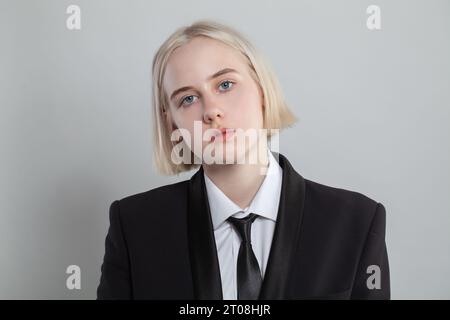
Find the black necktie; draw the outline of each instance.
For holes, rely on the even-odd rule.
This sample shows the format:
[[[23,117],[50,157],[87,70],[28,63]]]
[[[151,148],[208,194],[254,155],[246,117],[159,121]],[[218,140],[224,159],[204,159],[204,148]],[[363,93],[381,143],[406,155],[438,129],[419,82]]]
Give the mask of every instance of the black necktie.
[[[257,300],[259,295],[260,290],[262,283],[262,278],[259,266],[251,245],[251,225],[258,215],[251,213],[249,215],[241,219],[230,217],[227,220],[232,223],[238,233],[239,233],[242,240],[239,251],[237,265],[238,298],[238,300]]]

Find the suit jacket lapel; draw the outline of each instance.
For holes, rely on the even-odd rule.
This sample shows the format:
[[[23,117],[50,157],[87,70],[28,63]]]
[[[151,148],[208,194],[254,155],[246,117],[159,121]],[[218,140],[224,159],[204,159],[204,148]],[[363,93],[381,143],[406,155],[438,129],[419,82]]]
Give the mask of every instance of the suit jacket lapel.
[[[305,182],[302,176],[297,173],[292,167],[287,158],[280,154],[272,152],[279,163],[283,170],[282,187],[278,215],[265,275],[259,299],[263,300],[274,299],[287,299],[287,286],[289,282],[290,268],[293,264],[293,259],[295,254],[295,250],[298,244],[301,224],[302,222],[305,197]]]
[[[287,286],[289,282],[290,269],[299,239],[305,196],[305,180],[292,167],[288,160],[283,155],[273,152],[274,156],[278,161],[283,170],[282,186],[276,226],[274,232],[269,258],[259,298],[263,300],[274,299],[287,299]],[[191,264],[195,299],[202,299],[223,300],[219,263],[212,222],[203,174],[203,168],[201,167],[190,179],[189,185],[188,224],[189,250]]]
[[[223,300],[222,289],[219,265],[213,227],[203,174],[203,169],[201,166],[196,174],[192,176],[189,183],[188,212],[188,228],[189,250],[192,271],[194,291],[194,299],[207,300]]]

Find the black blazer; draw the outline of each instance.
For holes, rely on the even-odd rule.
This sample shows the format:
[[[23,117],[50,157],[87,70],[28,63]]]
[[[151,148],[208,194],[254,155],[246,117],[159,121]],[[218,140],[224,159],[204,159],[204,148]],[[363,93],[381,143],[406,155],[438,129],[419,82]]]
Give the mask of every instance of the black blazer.
[[[305,179],[294,170],[287,158],[280,154],[273,153],[283,170],[281,195],[277,221],[266,271],[259,299],[390,299],[390,284],[388,259],[385,242],[385,209],[383,205],[357,192],[330,187]],[[97,299],[223,299],[217,253],[202,167],[188,180],[160,187],[115,201],[110,206],[110,224],[105,243],[105,254],[101,269],[101,277],[97,292]],[[366,269],[371,265],[377,265],[380,269],[381,288],[368,289],[367,281],[373,282],[372,272]]]

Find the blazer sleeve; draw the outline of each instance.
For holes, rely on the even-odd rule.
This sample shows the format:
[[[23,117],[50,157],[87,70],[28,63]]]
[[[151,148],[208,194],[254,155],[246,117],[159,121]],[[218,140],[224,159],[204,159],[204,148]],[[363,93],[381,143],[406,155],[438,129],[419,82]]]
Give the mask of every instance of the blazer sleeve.
[[[128,251],[121,224],[120,217],[120,200],[115,200],[111,205],[109,211],[109,216],[110,224],[105,242],[105,252],[102,266],[101,267],[101,276],[99,285],[97,289],[97,300],[114,299],[131,299],[131,282],[129,260]]]
[[[378,202],[369,232],[367,236],[357,269],[357,271],[351,295],[351,299],[390,299],[390,279],[388,258],[385,240],[386,218],[386,211],[384,206]]]

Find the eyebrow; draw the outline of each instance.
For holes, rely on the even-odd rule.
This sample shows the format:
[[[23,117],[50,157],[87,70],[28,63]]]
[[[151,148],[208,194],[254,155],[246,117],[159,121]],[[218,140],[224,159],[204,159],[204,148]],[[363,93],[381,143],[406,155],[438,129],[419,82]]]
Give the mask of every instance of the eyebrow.
[[[208,81],[209,81],[220,76],[224,74],[233,72],[238,73],[238,71],[234,69],[230,68],[225,68],[208,77]],[[191,86],[185,86],[180,88],[179,88],[174,91],[173,92],[170,97],[170,100],[174,100],[172,99],[181,92],[193,89],[195,88]]]

